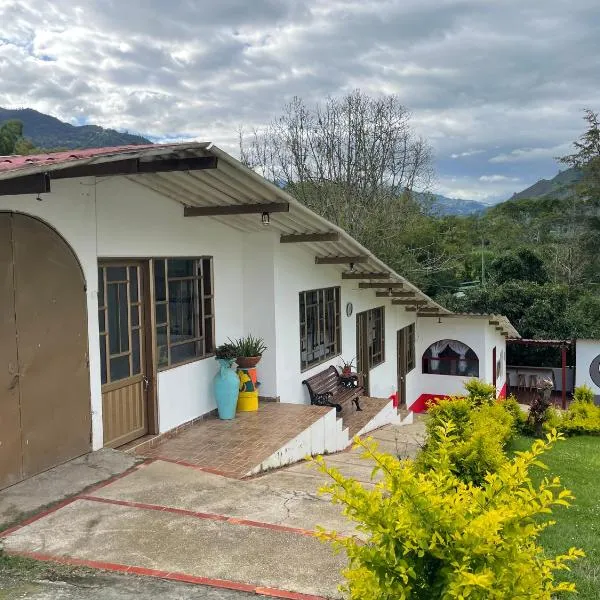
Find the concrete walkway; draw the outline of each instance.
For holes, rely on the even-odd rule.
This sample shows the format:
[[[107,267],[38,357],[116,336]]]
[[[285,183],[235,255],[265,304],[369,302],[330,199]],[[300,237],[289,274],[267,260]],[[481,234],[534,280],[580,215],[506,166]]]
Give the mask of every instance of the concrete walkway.
[[[314,537],[316,525],[351,534],[352,526],[342,518],[339,509],[317,495],[316,491],[326,479],[309,463],[301,463],[251,479],[240,481],[205,472],[197,468],[156,460],[133,468],[128,474],[79,496],[10,533],[4,540],[5,550],[35,558],[206,585],[283,598],[339,598],[338,586],[344,559]],[[403,456],[415,454],[423,437],[422,423],[406,426],[387,426],[372,434],[382,450]],[[359,459],[359,452],[352,450],[327,457],[327,462],[336,466],[345,474],[369,484],[371,468]]]

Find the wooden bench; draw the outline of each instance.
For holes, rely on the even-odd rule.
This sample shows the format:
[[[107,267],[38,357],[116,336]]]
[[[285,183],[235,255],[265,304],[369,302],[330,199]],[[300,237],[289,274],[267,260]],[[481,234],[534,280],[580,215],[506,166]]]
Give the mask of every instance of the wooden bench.
[[[352,387],[345,386],[338,371],[335,366],[330,366],[329,368],[301,382],[307,386],[312,404],[314,405],[335,407],[338,414],[342,412],[343,404],[350,402],[354,403],[357,411],[362,410],[359,403],[360,396],[364,395],[364,388],[362,384],[362,379],[359,374],[356,378],[356,385]]]

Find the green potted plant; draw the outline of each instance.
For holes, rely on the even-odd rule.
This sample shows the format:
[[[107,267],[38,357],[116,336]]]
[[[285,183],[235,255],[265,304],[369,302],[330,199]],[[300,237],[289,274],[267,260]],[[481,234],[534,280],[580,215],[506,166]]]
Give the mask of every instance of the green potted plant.
[[[246,336],[233,341],[229,339],[229,343],[235,348],[236,356],[236,362],[240,368],[244,369],[249,368],[254,368],[262,358],[262,354],[268,349],[264,342],[263,338],[253,336],[250,334]]]

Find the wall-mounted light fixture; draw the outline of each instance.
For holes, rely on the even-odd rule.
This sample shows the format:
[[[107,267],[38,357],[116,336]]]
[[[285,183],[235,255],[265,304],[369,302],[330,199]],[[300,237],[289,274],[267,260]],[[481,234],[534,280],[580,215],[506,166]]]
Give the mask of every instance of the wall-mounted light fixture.
[[[270,223],[270,216],[269,212],[263,212],[262,215],[261,220],[263,225],[269,225]]]
[[[441,317],[438,316],[438,324],[442,324],[442,320]]]
[[[353,273],[354,271],[355,273],[355,264],[352,262],[350,262],[349,265],[349,271]]]
[[[388,295],[390,298],[393,294],[393,289],[390,287],[388,290]]]

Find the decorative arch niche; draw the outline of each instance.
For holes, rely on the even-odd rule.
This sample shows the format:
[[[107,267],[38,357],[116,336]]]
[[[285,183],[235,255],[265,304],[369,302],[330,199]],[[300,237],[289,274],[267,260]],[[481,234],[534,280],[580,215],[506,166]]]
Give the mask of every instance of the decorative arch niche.
[[[479,377],[479,360],[477,355],[469,346],[458,340],[446,339],[442,339],[430,345],[424,353],[422,359],[422,373],[427,374],[468,377]]]

